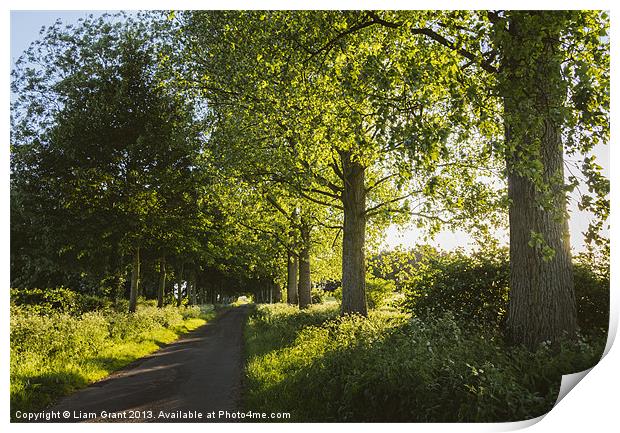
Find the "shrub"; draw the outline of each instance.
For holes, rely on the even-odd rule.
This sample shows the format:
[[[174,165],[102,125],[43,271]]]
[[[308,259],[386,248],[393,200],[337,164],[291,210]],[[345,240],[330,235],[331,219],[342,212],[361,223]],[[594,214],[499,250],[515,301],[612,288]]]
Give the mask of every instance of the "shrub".
[[[401,305],[418,317],[438,316],[449,311],[463,327],[472,325],[495,328],[501,328],[506,317],[509,295],[509,262],[507,249],[488,249],[468,255],[460,251],[445,253],[431,253],[421,257],[409,278],[404,292],[405,298]],[[609,318],[609,268],[593,262],[592,255],[582,254],[576,257],[574,263],[574,276],[578,324],[583,332],[606,332]]]
[[[368,306],[371,308],[380,308],[386,305],[390,299],[395,295],[395,285],[393,281],[375,277],[369,274],[366,280],[366,294]],[[330,293],[337,301],[342,302],[342,287],[338,287]]]
[[[102,297],[93,295],[79,295],[79,311],[83,313],[87,312],[96,311],[101,311],[111,309],[113,305],[112,301],[107,298]]]
[[[597,263],[593,263],[592,257],[585,254],[576,257],[574,267],[575,292],[577,305],[577,316],[579,327],[587,332],[606,332],[609,325],[610,291],[609,266],[601,270]]]
[[[332,296],[338,301],[341,302],[342,300],[342,287],[338,287],[332,292]]]
[[[307,327],[319,325],[338,316],[339,312],[338,304],[333,303],[311,305],[308,309],[301,310],[296,306],[285,304],[262,304],[257,306],[248,320],[249,325],[246,334],[246,339],[251,342],[249,349],[251,354],[264,353],[279,347],[285,346],[293,342],[299,331]]]
[[[200,317],[202,313],[202,310],[200,306],[194,305],[190,305],[185,307],[185,308],[181,310],[181,314],[183,319],[196,318]]]
[[[374,277],[372,276],[367,276],[366,281],[366,293],[368,305],[371,308],[379,308],[386,305],[388,300],[395,292],[395,283],[392,281]]]
[[[319,304],[324,302],[328,295],[324,290],[315,288],[311,290],[311,303],[314,304]]]
[[[161,309],[140,303],[136,312],[130,315],[126,310],[116,311],[109,309],[76,314],[74,308],[66,308],[63,304],[37,309],[28,304],[19,305],[11,304],[10,345],[11,406],[13,410],[37,410],[51,403],[55,397],[66,394],[104,376],[109,372],[157,349],[159,344],[173,341],[180,334],[205,322],[195,318],[213,315],[213,309],[205,307],[203,312],[199,306],[178,309],[172,305]],[[40,297],[41,293],[35,292],[28,295]],[[63,308],[73,314],[61,311]]]
[[[11,289],[11,302],[16,305],[29,309],[34,312],[42,314],[55,312],[68,313],[80,313],[79,296],[78,294],[66,288],[60,287],[61,288],[39,289],[40,288]]]
[[[405,291],[404,308],[419,317],[439,316],[449,311],[461,325],[479,325],[497,327],[502,323],[507,310],[509,286],[508,253],[506,249],[491,249],[468,255],[461,251],[432,254],[421,257]]]
[[[255,411],[291,411],[293,422],[310,421],[342,421],[351,422],[374,421],[428,422],[485,421],[514,421],[536,417],[550,410],[557,397],[561,375],[591,367],[600,357],[604,344],[603,340],[582,339],[574,343],[564,343],[558,352],[545,345],[533,353],[521,348],[509,348],[502,345],[501,339],[491,333],[485,335],[463,329],[450,313],[426,321],[394,313],[372,312],[368,319],[353,315],[321,321],[280,310],[276,315],[264,309],[253,316],[248,325],[247,336],[267,335],[277,339],[280,333],[271,331],[283,327],[296,329],[292,340],[269,345],[263,341],[261,351],[256,351],[256,339],[248,339],[248,347],[246,408]],[[295,318],[314,324],[298,327]]]

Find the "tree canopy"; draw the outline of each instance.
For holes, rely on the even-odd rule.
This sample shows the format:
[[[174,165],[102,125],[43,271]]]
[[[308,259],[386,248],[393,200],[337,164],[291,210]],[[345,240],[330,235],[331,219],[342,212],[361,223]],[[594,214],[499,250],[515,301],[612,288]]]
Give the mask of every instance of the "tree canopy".
[[[609,18],[601,11],[168,11],[84,19],[75,26],[52,25],[17,62],[13,74],[11,157],[11,281],[14,286],[74,285],[84,290],[139,294],[141,274],[147,282],[159,272],[162,297],[171,266],[178,302],[199,285],[219,292],[253,293],[273,302],[286,284],[288,300],[308,307],[314,283],[329,280],[342,281],[342,314],[366,314],[367,254],[373,251],[389,225],[415,224],[431,235],[444,228],[464,228],[483,242],[492,242],[494,228],[510,225],[511,305],[508,322],[518,343],[534,344],[574,330],[576,316],[565,196],[584,179],[589,192],[581,196],[580,207],[595,214],[586,238],[592,245],[607,246],[600,234],[609,214],[609,183],[591,154],[594,146],[609,141]],[[565,154],[577,157],[582,166],[565,174]],[[530,318],[522,308],[535,300],[540,307]],[[133,271],[130,288],[124,285],[130,267]],[[531,293],[549,293],[544,302]]]

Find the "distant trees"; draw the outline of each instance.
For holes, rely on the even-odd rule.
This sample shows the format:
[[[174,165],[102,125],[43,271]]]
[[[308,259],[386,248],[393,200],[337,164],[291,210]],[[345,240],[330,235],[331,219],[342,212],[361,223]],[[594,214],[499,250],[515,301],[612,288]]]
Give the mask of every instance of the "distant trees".
[[[214,216],[208,214],[208,195],[202,194],[208,182],[201,154],[200,141],[192,119],[193,107],[173,92],[161,86],[157,73],[157,58],[145,24],[128,19],[124,22],[103,19],[87,20],[74,29],[64,28],[57,22],[20,60],[13,74],[13,91],[19,96],[13,107],[12,210],[21,216],[12,226],[19,233],[16,244],[29,237],[42,244],[43,251],[39,259],[45,258],[51,266],[72,273],[105,276],[116,273],[119,282],[123,280],[124,257],[129,254],[132,269],[129,310],[134,312],[139,289],[141,254],[146,249],[170,255],[192,249],[204,225],[214,223]],[[29,271],[34,268],[34,276],[41,275],[35,260],[29,260],[28,266],[21,270],[15,266],[13,280],[20,284],[67,284],[62,280],[30,280]],[[36,252],[17,249],[12,251],[32,257]],[[26,204],[38,203],[36,210]]]

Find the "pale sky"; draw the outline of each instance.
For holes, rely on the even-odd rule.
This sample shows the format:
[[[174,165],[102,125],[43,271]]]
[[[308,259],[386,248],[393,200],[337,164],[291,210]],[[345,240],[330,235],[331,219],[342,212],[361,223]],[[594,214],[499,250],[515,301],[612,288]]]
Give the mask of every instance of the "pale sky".
[[[64,24],[76,23],[79,18],[84,18],[89,14],[98,15],[105,12],[114,13],[115,11],[11,11],[11,62],[12,66],[21,53],[35,40],[39,38],[40,27],[52,25],[59,17]],[[578,210],[576,200],[572,200],[569,209],[571,216],[569,223],[571,235],[571,243],[575,252],[583,251],[584,247],[584,238],[583,234],[587,229],[591,217],[586,213]],[[400,229],[393,225],[387,231],[382,247],[390,249],[400,245],[405,248],[412,247],[419,243],[426,243],[421,232],[414,228]],[[442,231],[429,243],[443,249],[450,250],[458,247],[469,248],[472,244],[472,239],[465,231],[459,231],[455,233],[447,231]],[[598,164],[603,167],[605,176],[609,179],[610,169],[609,146],[601,146],[594,148]],[[508,239],[506,232],[497,233],[497,237],[507,243]],[[581,186],[582,191],[587,191],[586,186]]]
[[[464,231],[453,232],[444,230],[437,235],[434,240],[426,242],[423,238],[423,234],[414,228],[400,229],[396,226],[392,226],[387,230],[383,247],[389,249],[399,246],[409,249],[419,243],[428,243],[436,247],[446,250],[450,250],[461,247],[469,250],[473,245],[473,239]],[[578,209],[577,202],[577,195],[576,190],[570,199],[569,208],[570,217],[569,224],[571,243],[574,252],[580,252],[585,250],[584,237],[583,233],[587,230],[591,219],[591,215]],[[598,145],[594,149],[595,160],[603,169],[603,173],[606,178],[610,179],[610,157],[609,146]],[[497,233],[496,237],[508,245],[508,234],[505,230]],[[587,193],[587,187],[583,184],[579,187],[583,193]],[[607,229],[603,235],[609,236]]]

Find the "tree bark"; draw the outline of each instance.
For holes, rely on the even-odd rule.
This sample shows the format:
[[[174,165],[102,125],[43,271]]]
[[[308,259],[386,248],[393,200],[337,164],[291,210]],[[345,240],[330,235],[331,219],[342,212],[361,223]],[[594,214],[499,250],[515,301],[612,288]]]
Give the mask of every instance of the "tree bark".
[[[183,297],[183,293],[182,286],[183,280],[184,264],[183,262],[180,266],[178,278],[178,282],[177,303],[177,307],[179,307],[182,305]]]
[[[351,152],[341,152],[341,159],[343,168],[344,186],[342,197],[344,212],[342,269],[342,314],[354,314],[367,315],[367,309],[365,289],[365,239],[366,221],[365,208],[366,204],[365,177],[365,169],[361,163],[351,159]]]
[[[287,303],[295,306],[298,302],[298,279],[297,279],[299,263],[298,262],[298,257],[294,253],[288,252],[287,279]]]
[[[573,335],[576,330],[576,310],[563,170],[563,147],[561,137],[561,124],[556,113],[562,107],[565,94],[561,82],[560,62],[556,53],[559,30],[554,33],[546,23],[549,12],[517,12],[510,15],[509,41],[503,48],[505,131],[506,136],[510,234],[510,295],[507,324],[507,333],[512,342],[532,348],[545,341],[555,342],[564,337]],[[532,155],[542,163],[541,181],[536,182],[524,169]],[[533,38],[542,37],[543,44],[535,43]]]
[[[197,278],[195,268],[192,272],[191,283],[192,281],[191,288],[191,295],[190,299],[192,305],[196,305],[197,303]]]
[[[131,287],[130,292],[129,312],[132,313],[136,311],[137,299],[138,292],[139,288],[140,260],[140,248],[136,247],[134,251],[132,267]]]
[[[298,293],[299,307],[302,309],[309,307],[311,303],[311,283],[310,260],[310,227],[306,224],[302,223],[301,228],[301,248],[299,256],[299,274]]]
[[[160,276],[158,292],[157,296],[158,302],[157,307],[162,308],[164,304],[165,287],[166,281],[166,260],[165,255],[160,258]]]

